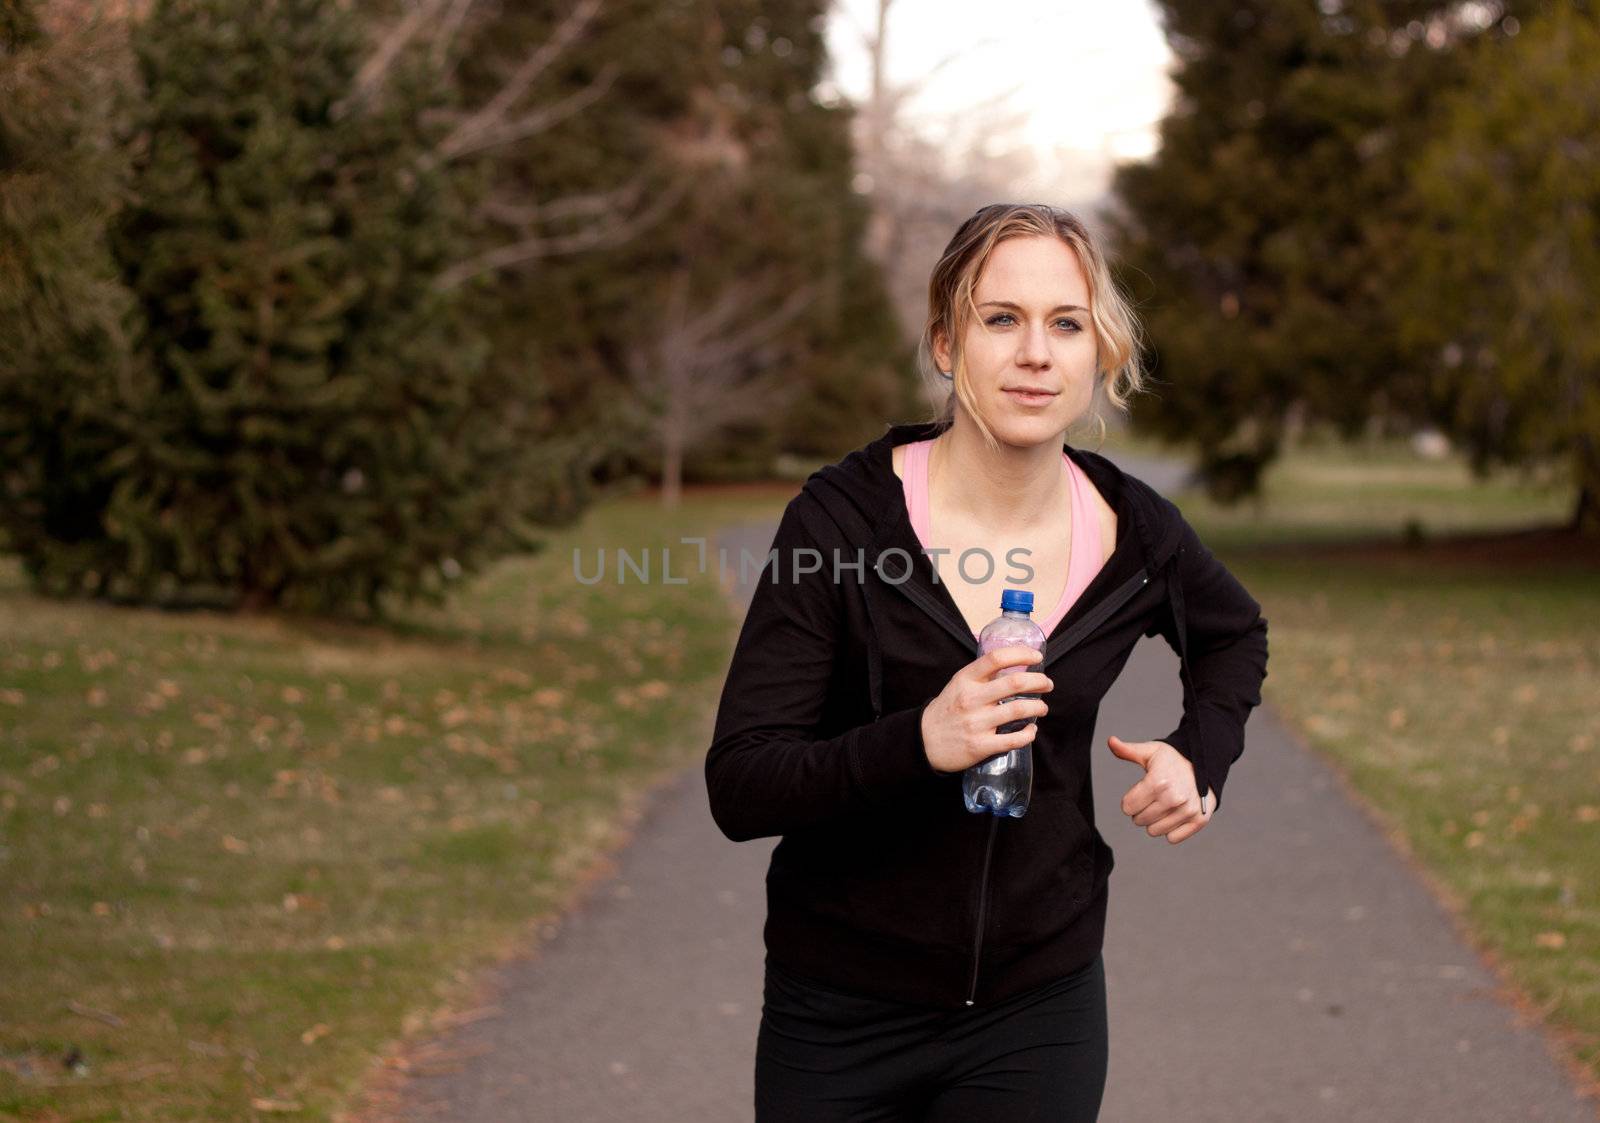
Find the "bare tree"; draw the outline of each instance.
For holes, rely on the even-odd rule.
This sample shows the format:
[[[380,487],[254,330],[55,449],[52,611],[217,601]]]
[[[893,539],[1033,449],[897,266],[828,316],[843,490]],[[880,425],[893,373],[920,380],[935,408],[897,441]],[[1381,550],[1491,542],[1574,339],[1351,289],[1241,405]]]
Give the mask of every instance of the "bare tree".
[[[905,337],[913,340],[920,334],[926,299],[926,279],[934,259],[954,228],[981,204],[992,201],[1021,170],[1017,147],[997,147],[996,139],[1014,133],[1026,114],[1008,106],[1019,85],[964,107],[958,115],[938,117],[919,129],[909,106],[944,69],[999,41],[992,37],[981,39],[941,58],[914,79],[896,83],[889,79],[890,14],[896,0],[877,0],[870,28],[850,17],[867,56],[870,79],[869,90],[857,113],[854,137],[860,189],[873,203],[865,249],[883,268]]]
[[[779,278],[730,281],[706,303],[692,303],[689,269],[681,265],[669,279],[659,330],[631,347],[627,361],[633,391],[620,406],[624,415],[651,433],[662,451],[662,505],[677,506],[681,496],[683,462],[688,451],[731,424],[780,410],[794,397],[799,383],[782,378],[778,368],[787,348],[776,338],[816,297],[815,285],[794,288],[768,312],[760,313],[785,288]]]
[[[483,217],[507,227],[508,240],[443,269],[434,283],[447,290],[486,272],[520,266],[555,255],[619,246],[666,216],[688,191],[689,181],[682,178],[644,205],[644,182],[638,179],[612,190],[536,202],[496,195],[483,201]],[[583,37],[602,9],[602,0],[577,0],[546,41],[533,44],[495,93],[477,108],[440,114],[434,121],[444,127],[444,136],[426,159],[435,163],[477,156],[497,147],[538,136],[603,98],[618,77],[618,67],[608,62],[585,86],[544,104],[524,105],[532,85]],[[455,66],[457,36],[475,0],[413,0],[402,16],[380,33],[338,112],[350,113],[366,100],[381,96],[388,75],[408,48],[425,47],[430,63],[447,71]],[[546,225],[581,218],[579,227],[556,234]]]

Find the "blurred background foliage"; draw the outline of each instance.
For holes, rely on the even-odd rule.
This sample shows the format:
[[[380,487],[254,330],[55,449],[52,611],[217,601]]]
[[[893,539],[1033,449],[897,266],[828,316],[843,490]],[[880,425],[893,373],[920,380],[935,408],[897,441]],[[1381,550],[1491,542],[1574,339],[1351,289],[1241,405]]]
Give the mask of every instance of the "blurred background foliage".
[[[1003,166],[943,172],[895,115],[906,94],[887,83],[878,21],[871,97],[861,106],[817,94],[827,62],[823,0],[532,3],[155,0],[123,5],[0,0],[0,457],[0,532],[42,592],[382,615],[389,598],[433,600],[498,557],[541,548],[541,529],[569,525],[606,492],[654,483],[674,503],[683,482],[764,478],[832,458],[924,408],[912,351],[920,324],[907,246],[931,253],[974,205],[1006,194]],[[1560,466],[1574,481],[1573,527],[1600,530],[1600,341],[1587,310],[1597,286],[1597,18],[1589,3],[1518,0],[1440,4],[1408,0],[1162,0],[1177,92],[1152,159],[1120,165],[1102,222],[1146,321],[1156,383],[1137,408],[1141,430],[1192,453],[1213,499],[1258,495],[1262,471],[1308,426],[1327,425],[1349,438],[1435,429],[1469,452],[1474,465]]]
[[[1476,465],[1561,461],[1577,486],[1573,522],[1591,532],[1600,529],[1600,376],[1592,330],[1574,322],[1574,305],[1597,292],[1595,220],[1600,210],[1600,107],[1594,7],[1583,3],[1461,3],[1257,0],[1221,5],[1195,0],[1161,0],[1179,90],[1154,159],[1118,170],[1116,238],[1125,251],[1124,280],[1144,303],[1161,385],[1156,401],[1141,404],[1140,422],[1168,437],[1192,442],[1213,495],[1223,500],[1258,490],[1261,472],[1306,424],[1326,423],[1346,435],[1433,425],[1468,449]]]
[[[0,155],[5,253],[0,282],[0,415],[4,533],[41,590],[147,601],[204,601],[382,613],[386,595],[431,598],[500,555],[539,547],[538,528],[568,525],[608,486],[659,471],[663,436],[679,437],[683,417],[718,413],[674,467],[700,478],[768,472],[777,451],[816,456],[857,443],[906,406],[905,358],[877,271],[860,250],[867,203],[851,190],[848,113],[809,96],[824,61],[821,3],[327,5],[313,0],[162,0],[129,10],[2,0]],[[625,356],[658,336],[667,277],[684,278],[685,314],[732,308],[727,293],[811,293],[758,339],[727,314],[688,324],[727,369],[728,391],[696,402],[691,368],[651,395]],[[790,408],[713,409],[742,382],[784,388]]]

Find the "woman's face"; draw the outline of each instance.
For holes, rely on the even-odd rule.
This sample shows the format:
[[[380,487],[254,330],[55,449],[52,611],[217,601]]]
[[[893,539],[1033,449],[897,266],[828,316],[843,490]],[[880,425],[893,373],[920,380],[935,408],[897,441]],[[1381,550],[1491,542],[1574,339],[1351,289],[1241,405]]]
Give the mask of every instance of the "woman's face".
[[[968,375],[985,420],[998,440],[1018,447],[1056,440],[1090,408],[1094,388],[1098,345],[1091,317],[1088,284],[1074,249],[1057,238],[1043,235],[1008,238],[996,245],[978,278],[973,295],[979,317],[966,327],[964,343]],[[949,348],[937,339],[933,354],[942,370],[952,370]]]

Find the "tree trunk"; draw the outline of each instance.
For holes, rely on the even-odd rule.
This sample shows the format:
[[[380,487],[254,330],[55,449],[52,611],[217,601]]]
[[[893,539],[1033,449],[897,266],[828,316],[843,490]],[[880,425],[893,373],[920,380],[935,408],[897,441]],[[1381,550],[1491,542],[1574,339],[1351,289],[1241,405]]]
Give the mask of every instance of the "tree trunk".
[[[1600,537],[1600,447],[1592,437],[1586,435],[1577,438],[1577,474],[1579,493],[1570,523],[1570,530],[1582,535]]]
[[[240,615],[257,615],[266,613],[272,606],[272,598],[268,589],[258,586],[246,589],[236,602],[235,611]]]
[[[1600,493],[1593,484],[1586,484],[1581,485],[1569,527],[1573,531],[1582,535],[1600,537]]]
[[[674,435],[669,435],[663,443],[663,454],[661,500],[664,507],[673,508],[678,507],[681,497],[683,456],[682,442]]]

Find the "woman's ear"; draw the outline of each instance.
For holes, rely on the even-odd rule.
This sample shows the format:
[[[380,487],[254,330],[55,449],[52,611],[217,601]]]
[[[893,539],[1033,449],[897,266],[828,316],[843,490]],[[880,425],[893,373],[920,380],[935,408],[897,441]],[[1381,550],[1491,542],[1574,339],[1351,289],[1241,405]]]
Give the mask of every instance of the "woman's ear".
[[[932,348],[932,353],[937,369],[942,373],[948,375],[953,373],[951,357],[947,339],[942,329],[936,328],[933,333]]]

